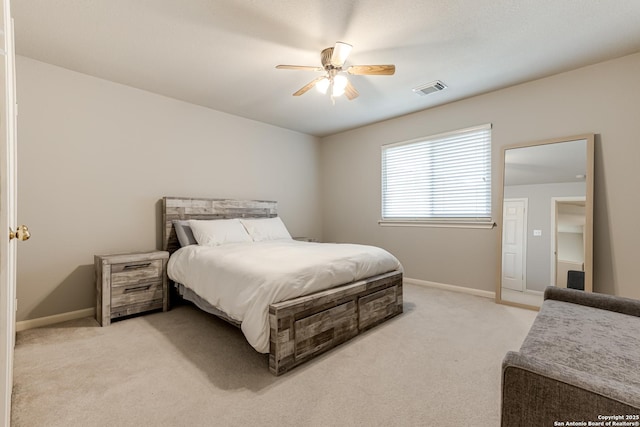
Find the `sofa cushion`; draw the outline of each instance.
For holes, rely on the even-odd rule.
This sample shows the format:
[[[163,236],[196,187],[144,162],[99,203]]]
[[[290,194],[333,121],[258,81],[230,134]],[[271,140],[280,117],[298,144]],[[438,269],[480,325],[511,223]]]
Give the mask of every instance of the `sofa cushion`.
[[[526,356],[543,360],[547,363],[554,363],[570,370],[575,370],[597,376],[616,387],[615,383],[624,384],[640,390],[640,332],[640,318],[616,312],[555,300],[546,300],[519,352]]]

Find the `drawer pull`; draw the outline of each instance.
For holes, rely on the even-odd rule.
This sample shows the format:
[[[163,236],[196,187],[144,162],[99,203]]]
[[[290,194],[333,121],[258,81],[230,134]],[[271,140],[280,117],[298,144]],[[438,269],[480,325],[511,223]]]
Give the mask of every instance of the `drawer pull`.
[[[136,292],[145,291],[149,290],[152,285],[150,284],[146,284],[148,285],[144,285],[138,286],[125,288],[123,293],[129,293]]]
[[[145,268],[149,267],[152,264],[149,262],[147,263],[135,264],[131,264],[124,266],[123,270],[133,270]]]

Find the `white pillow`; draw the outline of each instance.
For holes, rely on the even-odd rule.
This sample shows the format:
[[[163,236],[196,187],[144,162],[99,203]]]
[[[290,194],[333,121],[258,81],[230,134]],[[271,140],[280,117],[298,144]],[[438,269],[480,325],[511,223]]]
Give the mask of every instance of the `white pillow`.
[[[205,246],[219,246],[227,243],[248,242],[252,241],[246,230],[238,219],[222,219],[220,220],[189,220],[189,225],[198,244]]]
[[[265,218],[243,219],[240,220],[246,229],[248,233],[255,242],[279,239],[291,239],[292,237],[279,217],[275,217],[273,218]]]

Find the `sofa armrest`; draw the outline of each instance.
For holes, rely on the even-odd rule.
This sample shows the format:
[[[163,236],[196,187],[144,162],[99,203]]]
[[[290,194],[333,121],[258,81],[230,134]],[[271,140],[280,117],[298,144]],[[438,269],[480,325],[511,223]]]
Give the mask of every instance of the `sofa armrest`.
[[[640,317],[640,300],[636,300],[622,297],[596,293],[591,293],[578,290],[563,288],[559,288],[550,286],[545,289],[544,296],[545,300],[550,299],[611,311],[633,316]]]
[[[640,391],[637,387],[604,378],[596,377],[574,369],[514,352],[508,352],[502,364],[502,398],[501,419],[503,427],[554,425],[554,421],[599,421],[598,416],[603,414],[636,415],[640,414]]]

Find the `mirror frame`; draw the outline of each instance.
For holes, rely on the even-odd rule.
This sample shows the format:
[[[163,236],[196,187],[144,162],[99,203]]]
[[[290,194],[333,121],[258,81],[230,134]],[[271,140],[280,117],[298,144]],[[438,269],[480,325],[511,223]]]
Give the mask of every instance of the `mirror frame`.
[[[498,244],[498,258],[497,281],[495,296],[496,303],[534,310],[539,310],[541,307],[514,302],[502,299],[502,252],[503,228],[504,180],[506,151],[510,149],[532,147],[579,140],[586,140],[586,175],[585,182],[586,186],[585,203],[585,229],[584,233],[585,247],[584,261],[585,283],[585,292],[593,292],[593,210],[594,176],[594,134],[584,134],[574,136],[502,146],[501,151],[499,181],[499,208],[496,216],[498,228],[500,232]]]

